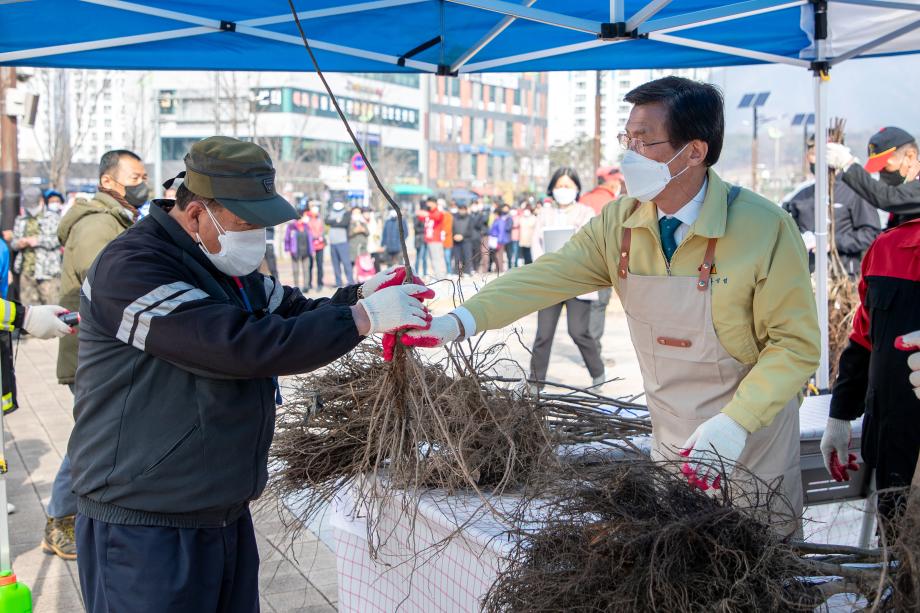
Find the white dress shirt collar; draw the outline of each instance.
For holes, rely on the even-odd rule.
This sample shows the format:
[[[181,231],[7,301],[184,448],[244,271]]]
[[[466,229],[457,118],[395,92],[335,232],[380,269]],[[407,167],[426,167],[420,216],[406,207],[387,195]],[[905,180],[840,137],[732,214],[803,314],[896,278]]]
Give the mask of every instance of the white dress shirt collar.
[[[704,177],[704,181],[700,190],[694,197],[671,216],[680,220],[685,226],[689,227],[695,222],[699,215],[704,201],[706,192],[708,185],[708,177]],[[668,216],[659,207],[658,212],[658,219]]]

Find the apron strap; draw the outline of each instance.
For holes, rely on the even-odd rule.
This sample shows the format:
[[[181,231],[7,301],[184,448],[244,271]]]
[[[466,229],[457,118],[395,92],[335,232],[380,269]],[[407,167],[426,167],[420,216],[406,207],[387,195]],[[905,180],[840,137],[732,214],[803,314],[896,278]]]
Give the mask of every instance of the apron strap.
[[[709,239],[703,262],[699,269],[700,273],[697,285],[699,291],[703,291],[708,290],[710,283],[710,278],[714,263],[714,257],[717,240],[716,238]],[[730,206],[737,197],[741,190],[741,186],[733,185],[730,189],[727,199],[727,206]]]
[[[631,238],[631,228],[624,228],[621,246],[619,265],[619,277],[626,280],[628,272],[629,258]]]

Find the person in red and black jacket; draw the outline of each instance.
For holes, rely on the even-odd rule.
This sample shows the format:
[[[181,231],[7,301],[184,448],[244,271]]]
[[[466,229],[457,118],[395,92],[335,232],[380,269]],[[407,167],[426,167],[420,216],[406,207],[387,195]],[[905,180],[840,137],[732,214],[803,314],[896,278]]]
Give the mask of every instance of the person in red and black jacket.
[[[862,263],[862,276],[859,286],[860,305],[855,316],[849,344],[841,355],[838,376],[833,389],[829,419],[821,444],[826,467],[836,481],[849,480],[848,470],[855,470],[855,457],[847,453],[851,430],[850,421],[863,416],[861,451],[866,465],[875,470],[877,488],[880,492],[878,507],[882,516],[892,519],[905,498],[900,494],[880,490],[910,486],[920,450],[920,402],[909,380],[908,354],[895,346],[897,338],[920,328],[920,224],[920,220],[911,220],[883,233],[869,248]]]

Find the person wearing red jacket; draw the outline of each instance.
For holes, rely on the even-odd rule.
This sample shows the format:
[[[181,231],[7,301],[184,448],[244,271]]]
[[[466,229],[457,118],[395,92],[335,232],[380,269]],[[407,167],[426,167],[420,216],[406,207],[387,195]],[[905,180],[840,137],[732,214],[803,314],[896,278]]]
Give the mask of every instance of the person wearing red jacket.
[[[425,222],[425,236],[424,240],[427,247],[428,254],[431,259],[432,267],[432,273],[435,278],[442,278],[446,275],[445,262],[445,253],[443,239],[444,212],[440,208],[438,201],[434,198],[430,198],[425,202],[428,212]]]
[[[879,491],[878,509],[881,516],[893,519],[906,499],[902,493],[882,490],[910,486],[920,451],[920,401],[912,388],[906,347],[900,342],[900,337],[920,328],[920,235],[920,219],[909,221],[883,233],[869,248],[862,262],[862,275],[859,285],[860,304],[855,316],[849,344],[841,355],[837,380],[833,389],[829,419],[820,445],[826,467],[835,481],[849,480],[848,471],[856,469],[855,456],[848,452],[852,420],[863,415],[861,452],[866,465],[875,470],[876,487]]]

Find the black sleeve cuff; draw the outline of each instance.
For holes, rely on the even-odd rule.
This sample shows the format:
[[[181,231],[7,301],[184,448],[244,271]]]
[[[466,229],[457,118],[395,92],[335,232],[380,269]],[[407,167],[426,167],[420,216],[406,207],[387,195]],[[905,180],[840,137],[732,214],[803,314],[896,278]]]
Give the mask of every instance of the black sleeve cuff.
[[[15,317],[11,323],[13,330],[21,329],[23,325],[26,311],[26,307],[20,303],[15,301],[9,301],[14,305],[15,309]]]
[[[865,410],[865,402],[868,385],[869,362],[871,357],[871,351],[851,340],[841,355],[837,379],[833,388],[829,416],[837,419],[852,420],[861,416]]]
[[[339,288],[330,300],[335,304],[338,304],[352,306],[356,304],[358,300],[358,289],[361,285],[359,284]]]

